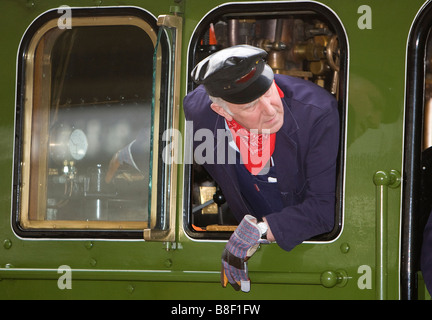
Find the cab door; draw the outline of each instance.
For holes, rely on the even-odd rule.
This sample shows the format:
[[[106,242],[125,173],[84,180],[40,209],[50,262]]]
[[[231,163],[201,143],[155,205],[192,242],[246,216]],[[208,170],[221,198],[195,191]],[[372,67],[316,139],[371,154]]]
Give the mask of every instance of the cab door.
[[[298,2],[288,3],[272,3],[271,8],[265,2],[224,4],[208,11],[195,27],[189,42],[187,68],[187,93],[196,87],[189,75],[196,64],[208,55],[227,47],[239,44],[247,44],[259,47],[268,52],[268,63],[276,74],[281,74],[304,79],[324,88],[337,99],[339,105],[341,134],[337,181],[338,186],[337,201],[334,212],[336,222],[332,231],[309,239],[289,253],[284,251],[275,244],[263,245],[249,263],[249,272],[252,284],[260,288],[251,290],[250,295],[254,297],[277,297],[285,299],[297,297],[309,297],[308,292],[320,298],[327,287],[344,286],[347,280],[347,274],[342,268],[329,264],[323,252],[327,250],[335,250],[332,244],[342,233],[344,221],[343,212],[344,150],[346,105],[348,46],[344,28],[335,14],[322,4]],[[191,268],[207,270],[199,274],[204,278],[218,280],[213,274],[220,264],[220,256],[224,245],[238,224],[225,200],[223,192],[201,165],[193,161],[184,164],[184,212],[182,226],[185,232],[183,250],[187,255],[187,248],[192,246],[199,256],[190,257]],[[229,289],[216,292],[223,297],[230,297],[236,294]],[[185,148],[185,154],[194,154],[189,143]],[[190,141],[195,138],[190,136],[186,141]],[[195,260],[200,263],[194,266]]]
[[[4,215],[1,223],[6,245],[0,259],[1,296],[8,298],[54,298],[58,299],[127,298],[154,299],[158,294],[157,280],[167,281],[166,247],[159,240],[169,244],[175,239],[177,178],[176,165],[168,161],[170,146],[176,143],[176,137],[163,135],[177,127],[179,103],[178,56],[181,46],[181,18],[165,15],[158,20],[151,12],[139,7],[123,6],[78,8],[63,6],[47,10],[27,23],[18,51],[16,85],[15,126],[12,130],[14,157],[11,216]],[[73,281],[73,290],[57,281],[62,271],[67,272],[69,281]],[[16,16],[29,15],[26,7],[16,6]]]

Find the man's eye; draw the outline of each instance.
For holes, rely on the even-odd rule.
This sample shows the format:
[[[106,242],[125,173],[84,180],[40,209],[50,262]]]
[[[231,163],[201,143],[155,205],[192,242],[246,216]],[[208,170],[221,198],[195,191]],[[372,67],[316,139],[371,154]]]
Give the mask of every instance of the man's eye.
[[[271,89],[270,89],[263,95],[267,97],[271,95]]]

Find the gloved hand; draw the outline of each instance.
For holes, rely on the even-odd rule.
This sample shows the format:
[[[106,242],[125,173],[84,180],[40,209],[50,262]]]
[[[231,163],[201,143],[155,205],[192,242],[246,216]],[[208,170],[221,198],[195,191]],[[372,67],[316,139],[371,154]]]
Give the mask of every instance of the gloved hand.
[[[257,224],[256,218],[250,215],[246,215],[231,236],[223,252],[222,257],[221,283],[224,288],[229,282],[236,291],[241,290],[244,292],[250,292],[250,280],[248,276],[247,261],[256,251],[260,243],[268,243],[268,241],[261,239],[261,232]]]

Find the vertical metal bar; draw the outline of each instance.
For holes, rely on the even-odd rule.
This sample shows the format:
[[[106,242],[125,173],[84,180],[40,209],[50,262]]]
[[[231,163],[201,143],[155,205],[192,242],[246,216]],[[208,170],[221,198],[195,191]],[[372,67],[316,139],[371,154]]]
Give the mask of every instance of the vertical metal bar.
[[[397,188],[400,184],[400,173],[395,170],[391,170],[390,173],[383,171],[377,171],[373,178],[374,183],[376,186],[376,268],[375,272],[377,289],[376,291],[377,299],[383,300],[387,299],[388,295],[388,229],[387,231],[388,223],[388,188]]]

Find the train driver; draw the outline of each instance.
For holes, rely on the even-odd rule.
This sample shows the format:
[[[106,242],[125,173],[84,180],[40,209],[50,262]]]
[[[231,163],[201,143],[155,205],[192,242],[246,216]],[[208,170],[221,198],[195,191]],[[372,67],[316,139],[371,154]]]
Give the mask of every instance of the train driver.
[[[246,45],[239,45],[220,50],[199,62],[190,75],[199,86],[184,98],[184,110],[186,119],[192,123],[194,133],[201,129],[212,130],[214,137],[214,160],[202,164],[221,188],[227,201],[239,224],[229,240],[222,255],[221,283],[224,288],[228,282],[237,290],[250,291],[250,282],[247,272],[247,262],[260,243],[276,242],[282,249],[288,251],[313,236],[331,231],[334,227],[335,205],[336,165],[339,143],[339,116],[336,100],[327,91],[308,81],[288,76],[275,75],[265,61],[267,54],[264,50]],[[204,141],[193,141],[194,151]],[[220,134],[221,130],[229,134]]]

